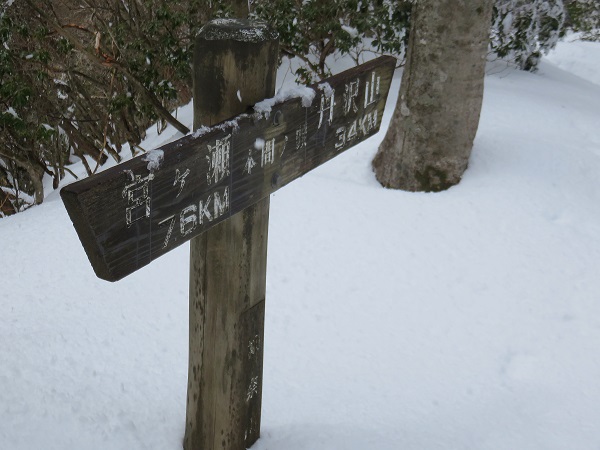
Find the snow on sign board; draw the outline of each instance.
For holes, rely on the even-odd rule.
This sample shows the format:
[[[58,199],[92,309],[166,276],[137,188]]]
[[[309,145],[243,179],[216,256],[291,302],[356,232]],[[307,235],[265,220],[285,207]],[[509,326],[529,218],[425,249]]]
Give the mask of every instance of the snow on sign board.
[[[203,128],[183,138],[93,176],[62,188],[61,196],[89,259],[98,277],[110,281],[116,281],[146,265],[160,256],[253,204],[290,182],[378,132],[395,65],[395,58],[381,57],[334,76],[312,87],[284,93],[256,105],[252,113],[244,114],[210,128]]]

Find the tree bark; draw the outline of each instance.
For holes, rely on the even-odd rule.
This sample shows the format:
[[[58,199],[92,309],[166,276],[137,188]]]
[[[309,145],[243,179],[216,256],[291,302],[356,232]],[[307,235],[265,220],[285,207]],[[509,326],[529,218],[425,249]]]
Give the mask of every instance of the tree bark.
[[[402,78],[399,97],[390,126],[373,162],[373,166],[377,179],[384,187],[414,191],[442,191],[458,183],[467,167],[479,120],[483,95],[484,74],[492,9],[492,0],[419,0],[413,7],[407,61]]]
[[[43,169],[39,168],[40,169],[30,166],[26,169],[32,183],[34,193],[33,195],[35,204],[38,205],[43,203],[44,199],[43,174],[44,175]]]

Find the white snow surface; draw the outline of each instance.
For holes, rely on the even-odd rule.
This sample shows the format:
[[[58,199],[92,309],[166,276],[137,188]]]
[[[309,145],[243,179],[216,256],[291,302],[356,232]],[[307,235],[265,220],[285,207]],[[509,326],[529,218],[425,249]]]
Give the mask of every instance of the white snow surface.
[[[272,107],[279,103],[295,98],[299,98],[303,107],[310,107],[316,94],[314,89],[304,86],[295,86],[285,89],[280,89],[273,98],[263,100],[255,104],[253,108],[256,113],[268,116],[272,110]]]
[[[159,169],[161,164],[164,159],[164,151],[160,149],[152,149],[145,154],[142,158],[142,160],[148,162],[147,169],[149,171],[154,171]]]
[[[599,45],[562,44],[535,74],[489,67],[481,121],[469,168],[460,184],[443,193],[431,194],[384,190],[376,181],[369,165],[383,136],[382,132],[272,195],[269,241],[262,433],[253,450],[450,450],[591,450],[600,448],[600,275],[600,87],[594,78],[600,71]],[[188,304],[188,245],[180,247],[122,281],[112,284],[96,279],[57,192],[51,192],[43,205],[0,221],[0,449],[180,450],[184,431],[187,372]],[[178,136],[171,128],[159,136],[153,130],[143,147],[150,150]],[[391,116],[401,76],[397,73],[383,123],[384,130]],[[191,125],[191,105],[177,115]],[[72,170],[83,173],[79,163]]]
[[[549,55],[544,58],[566,71],[567,71],[600,85],[600,46],[598,43],[581,40],[581,34],[577,33],[571,33],[563,42],[559,42],[556,47]]]

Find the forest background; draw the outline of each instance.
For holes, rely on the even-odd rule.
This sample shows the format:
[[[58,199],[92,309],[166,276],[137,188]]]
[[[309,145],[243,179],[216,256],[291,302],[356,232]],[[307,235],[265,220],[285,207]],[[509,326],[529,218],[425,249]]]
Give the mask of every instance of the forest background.
[[[80,158],[90,176],[110,158],[120,162],[124,143],[136,154],[149,150],[139,147],[149,125],[157,123],[159,134],[169,123],[184,135],[190,130],[170,112],[191,100],[191,62],[194,38],[204,23],[211,18],[247,15],[266,20],[281,34],[281,58],[297,58],[294,74],[299,82],[309,84],[330,75],[330,64],[335,58],[350,55],[357,64],[377,54],[390,54],[397,57],[399,65],[403,64],[410,23],[411,2],[403,0],[336,0],[327,2],[291,0],[256,0],[249,2],[194,0],[175,2],[164,0],[143,0],[127,2],[116,0],[89,1],[85,0],[4,0],[0,14],[0,217],[16,213],[44,201],[44,186],[56,188],[69,170],[69,164]],[[490,30],[490,59],[500,58],[525,70],[534,71],[542,55],[551,49],[569,31],[580,31],[582,39],[599,40],[600,0],[496,0]]]

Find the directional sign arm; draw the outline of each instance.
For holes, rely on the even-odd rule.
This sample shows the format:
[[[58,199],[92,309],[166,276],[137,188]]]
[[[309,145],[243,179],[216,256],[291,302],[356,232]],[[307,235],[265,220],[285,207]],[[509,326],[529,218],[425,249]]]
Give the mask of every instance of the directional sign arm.
[[[379,128],[396,61],[393,57],[381,57],[328,79],[298,96],[279,96],[286,100],[261,102],[254,113],[242,115],[208,129],[202,129],[179,140],[90,177],[67,186],[61,190],[61,197],[97,276],[108,281],[116,281],[146,265],[162,255],[274,192],[278,189],[376,133]]]

